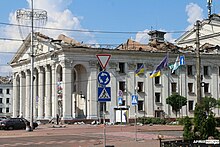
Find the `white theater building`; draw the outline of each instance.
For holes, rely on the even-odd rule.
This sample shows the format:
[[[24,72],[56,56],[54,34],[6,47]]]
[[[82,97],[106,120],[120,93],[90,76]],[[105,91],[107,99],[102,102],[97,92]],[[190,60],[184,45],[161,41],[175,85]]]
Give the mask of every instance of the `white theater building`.
[[[171,107],[166,104],[166,98],[173,93],[178,93],[187,98],[187,105],[182,108],[180,112],[181,117],[187,115],[192,116],[196,100],[196,72],[195,67],[196,63],[195,52],[191,49],[180,48],[170,43],[164,41],[164,32],[152,31],[149,45],[143,45],[129,39],[127,42],[119,46],[115,49],[97,48],[87,46],[63,35],[60,35],[57,40],[51,38],[38,33],[34,35],[35,43],[34,47],[35,51],[34,72],[34,86],[33,115],[35,120],[48,120],[55,117],[58,113],[64,121],[69,121],[79,119],[97,119],[101,117],[104,109],[106,119],[108,119],[112,122],[117,122],[121,114],[120,111],[126,112],[128,119],[134,119],[136,111],[138,117],[144,116],[149,117],[175,117]],[[18,50],[10,64],[13,69],[13,116],[22,115],[29,120],[30,117],[30,82],[31,76],[30,43],[30,36],[28,36]],[[219,98],[220,70],[220,60],[218,52],[209,52],[201,55],[202,61],[201,65],[203,78],[205,86],[202,90],[202,96],[211,96],[217,99]],[[107,54],[112,56],[106,67],[106,72],[110,73],[110,82],[106,87],[111,87],[111,102],[98,103],[98,87],[100,87],[97,77],[101,70],[96,54]],[[169,63],[173,63],[178,55],[184,55],[186,65],[181,66],[173,75],[168,68],[163,69],[161,77],[151,78],[148,76],[168,53]],[[145,73],[135,76],[135,70],[144,63]],[[135,111],[135,107],[131,103],[131,98],[135,93],[138,97],[138,103]],[[119,91],[122,91],[122,106],[118,104]],[[220,112],[217,108],[215,111],[218,116]]]

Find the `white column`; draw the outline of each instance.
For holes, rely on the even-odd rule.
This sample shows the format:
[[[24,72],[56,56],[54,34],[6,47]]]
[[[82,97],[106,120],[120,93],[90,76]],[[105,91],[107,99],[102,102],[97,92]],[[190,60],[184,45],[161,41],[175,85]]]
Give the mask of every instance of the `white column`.
[[[34,72],[34,91],[33,106],[33,116],[34,120],[36,120],[38,115],[37,108],[38,96],[37,92],[38,94],[38,77],[36,69]]]
[[[55,68],[56,70],[55,66],[56,66],[54,63],[52,66],[51,64],[52,74],[52,117],[55,118],[56,118],[56,114],[58,113],[58,105],[57,100],[56,85],[56,72]]]
[[[45,80],[46,80],[45,84],[46,88],[45,95],[46,93],[45,100],[45,119],[50,119],[51,117],[51,79],[50,75],[51,71],[50,72],[50,67],[47,66],[46,69],[46,76]]]
[[[44,105],[43,107],[44,103],[44,91],[43,87],[44,87],[43,83],[44,79],[44,74],[43,69],[41,66],[39,69],[39,80],[38,78],[39,82],[38,81],[39,85],[38,83],[39,90],[38,97],[38,119],[43,119],[44,117],[43,118],[44,110]]]
[[[17,117],[18,113],[18,109],[17,100],[18,96],[17,95],[17,86],[18,88],[16,77],[17,77],[15,73],[13,75],[13,117]]]
[[[26,92],[25,107],[25,116],[24,117],[28,119],[30,119],[30,80],[31,76],[30,78],[30,72],[28,71],[26,71]]]
[[[63,70],[63,78],[62,83],[63,81],[63,120],[65,120],[72,119],[71,110],[71,98],[72,100],[71,95],[72,97],[71,90],[71,68],[69,67],[66,66],[68,65],[64,65]]]
[[[19,107],[20,111],[20,117],[22,115],[23,117],[25,110],[24,109],[25,99],[26,95],[25,97],[25,79],[24,74],[22,71],[20,74],[20,109]]]
[[[88,108],[87,111],[88,111],[87,114],[88,115],[87,118],[94,119],[98,118],[98,104],[97,99],[98,97],[97,92],[98,94],[97,89],[98,88],[97,83],[97,82],[93,80],[96,79],[97,79],[97,72],[96,68],[92,68],[90,72],[90,77],[88,79],[88,83],[90,86],[88,88],[88,93],[89,91],[87,98],[88,102],[87,107]]]

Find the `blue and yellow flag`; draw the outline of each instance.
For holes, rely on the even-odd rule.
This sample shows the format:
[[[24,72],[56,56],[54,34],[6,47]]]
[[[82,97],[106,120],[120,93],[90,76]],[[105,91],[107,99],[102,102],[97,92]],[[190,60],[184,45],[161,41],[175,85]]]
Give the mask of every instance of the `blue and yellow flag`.
[[[153,73],[150,74],[150,78],[161,76],[161,71],[159,71],[153,74]]]
[[[167,66],[168,62],[168,58],[167,54],[164,58],[156,68],[153,72],[152,70],[152,73],[150,75],[151,78],[156,77],[161,75],[161,70]]]
[[[144,64],[143,64],[135,71],[136,75],[136,76],[140,74],[145,72],[144,68]]]

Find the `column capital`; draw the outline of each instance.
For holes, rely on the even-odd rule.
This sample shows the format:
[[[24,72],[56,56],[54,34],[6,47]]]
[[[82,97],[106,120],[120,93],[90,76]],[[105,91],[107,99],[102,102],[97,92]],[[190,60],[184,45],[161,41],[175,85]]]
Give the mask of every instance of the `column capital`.
[[[66,60],[61,61],[61,66],[64,68],[72,68],[73,62],[74,61],[68,60],[64,59]]]

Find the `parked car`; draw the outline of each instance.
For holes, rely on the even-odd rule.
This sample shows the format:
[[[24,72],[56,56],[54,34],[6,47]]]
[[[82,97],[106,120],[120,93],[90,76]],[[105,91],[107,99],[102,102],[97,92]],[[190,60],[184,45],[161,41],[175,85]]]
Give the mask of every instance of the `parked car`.
[[[27,120],[23,118],[10,118],[0,121],[0,128],[5,130],[9,129],[7,130],[22,129],[26,129],[26,126],[30,124],[31,123]],[[38,124],[35,122],[33,122],[33,128],[34,130],[37,126],[38,128]]]
[[[1,118],[0,116],[0,121],[2,121],[8,118],[3,116]]]

